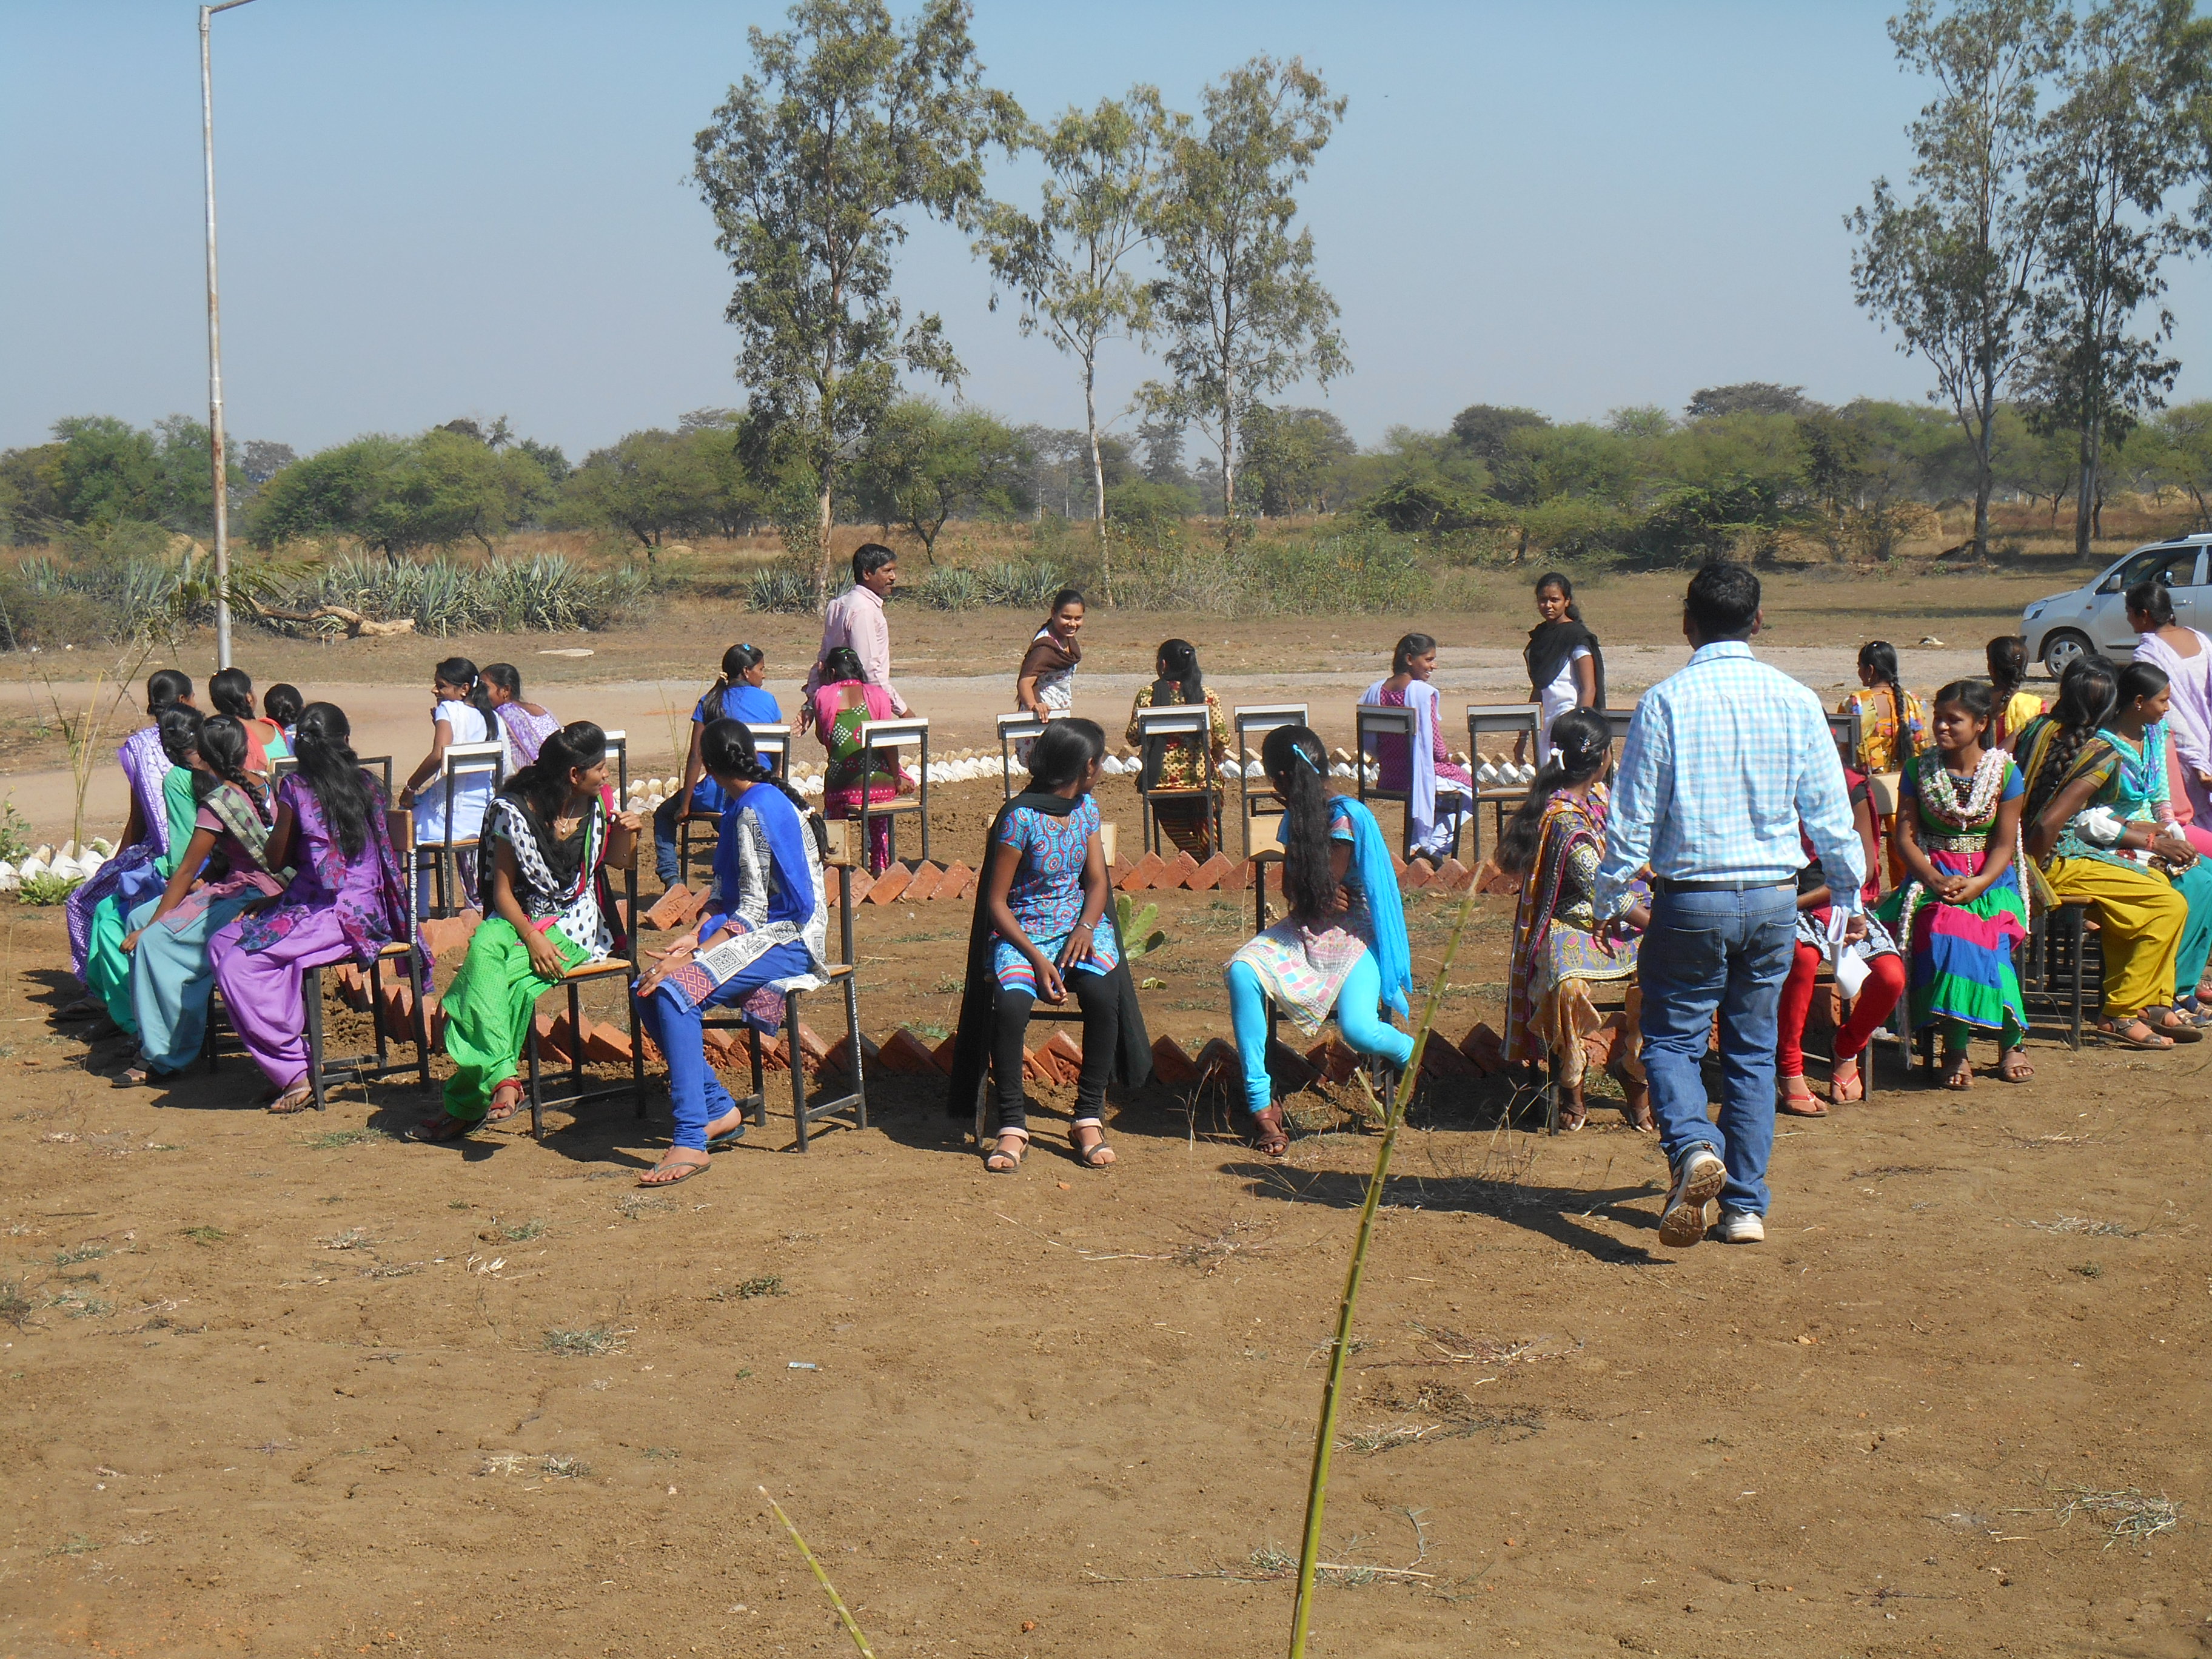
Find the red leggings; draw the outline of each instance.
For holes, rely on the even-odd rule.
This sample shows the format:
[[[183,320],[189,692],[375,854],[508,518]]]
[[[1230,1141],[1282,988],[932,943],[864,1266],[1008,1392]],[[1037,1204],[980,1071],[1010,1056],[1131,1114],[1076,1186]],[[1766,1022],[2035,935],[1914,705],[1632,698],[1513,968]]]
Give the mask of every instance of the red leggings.
[[[1883,954],[1867,960],[1869,974],[1852,1005],[1850,1015],[1836,1036],[1833,1054],[1838,1062],[1855,1059],[1894,1008],[1905,990],[1905,965],[1896,954]],[[1816,971],[1824,957],[1820,951],[1801,942],[1796,945],[1794,963],[1782,990],[1778,1012],[1778,1074],[1787,1079],[1804,1076],[1802,1036],[1814,994]]]

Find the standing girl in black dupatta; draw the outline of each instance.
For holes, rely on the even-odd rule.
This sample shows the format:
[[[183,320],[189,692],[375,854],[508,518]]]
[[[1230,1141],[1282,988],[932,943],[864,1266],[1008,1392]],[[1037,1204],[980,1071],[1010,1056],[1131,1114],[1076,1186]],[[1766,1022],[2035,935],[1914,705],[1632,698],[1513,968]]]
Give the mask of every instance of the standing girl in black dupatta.
[[[1540,767],[1546,763],[1553,721],[1566,710],[1578,707],[1601,710],[1606,708],[1605,665],[1597,638],[1584,624],[1568,576],[1552,571],[1538,579],[1534,599],[1542,620],[1529,634],[1523,657],[1531,683],[1530,702],[1539,705],[1540,717],[1535,759]]]
[[[1102,1124],[1109,1080],[1139,1085],[1151,1075],[1149,1044],[1112,914],[1094,789],[1105,753],[1104,731],[1088,719],[1055,720],[1030,747],[1029,787],[1002,807],[989,832],[979,883],[946,1113],[957,1119],[974,1111],[988,1060],[997,1078],[998,1126],[986,1168],[997,1174],[1017,1170],[1028,1145],[1023,1067],[1024,1032],[1036,1000],[1061,1006],[1072,991],[1083,1012],[1083,1060],[1070,1133],[1078,1158],[1088,1168],[1103,1169],[1115,1161]]]
[[[471,937],[467,956],[443,1003],[448,1018],[444,1046],[456,1069],[446,1085],[443,1113],[417,1127],[416,1139],[435,1143],[463,1138],[486,1121],[502,1121],[520,1108],[526,1085],[517,1072],[537,999],[576,966],[605,960],[618,945],[608,919],[617,915],[604,875],[606,861],[626,864],[641,824],[636,814],[610,815],[601,795],[609,772],[605,734],[596,724],[579,720],[545,738],[536,761],[506,781],[486,811],[483,840],[495,856],[487,915]]]

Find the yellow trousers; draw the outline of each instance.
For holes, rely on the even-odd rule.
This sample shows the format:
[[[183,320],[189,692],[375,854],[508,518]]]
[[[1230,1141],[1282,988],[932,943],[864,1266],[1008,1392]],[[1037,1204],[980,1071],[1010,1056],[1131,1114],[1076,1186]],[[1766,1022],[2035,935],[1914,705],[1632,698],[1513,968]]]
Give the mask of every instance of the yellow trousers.
[[[2111,1019],[2130,1018],[2145,1008],[2171,1006],[2174,999],[2177,957],[2188,913],[2187,901],[2165,878],[2146,872],[2132,872],[2095,859],[2054,859],[2045,872],[2051,889],[2061,901],[2086,902],[2100,925],[2104,960],[2104,1014]]]

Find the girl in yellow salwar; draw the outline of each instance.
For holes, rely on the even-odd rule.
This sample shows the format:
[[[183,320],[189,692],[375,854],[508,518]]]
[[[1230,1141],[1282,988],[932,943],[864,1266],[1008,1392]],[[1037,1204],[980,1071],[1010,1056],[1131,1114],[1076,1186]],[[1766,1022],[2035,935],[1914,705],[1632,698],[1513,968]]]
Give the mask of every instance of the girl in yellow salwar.
[[[1598,924],[1593,903],[1594,879],[1604,848],[1607,795],[1601,777],[1610,760],[1610,729],[1603,714],[1577,708],[1559,714],[1552,724],[1550,748],[1526,800],[1500,839],[1498,866],[1522,878],[1512,951],[1505,1054],[1508,1063],[1534,1063],[1556,1054],[1564,1099],[1559,1127],[1578,1130],[1586,1120],[1583,1084],[1587,1061],[1582,1039],[1602,1028],[1589,988],[1595,984],[1627,982],[1626,1027],[1608,1072],[1624,1089],[1626,1116],[1638,1131],[1655,1127],[1639,1051],[1637,967],[1640,930],[1650,920],[1641,899],[1627,913],[1632,932]]]
[[[2115,752],[2100,733],[2118,702],[2118,678],[2112,662],[2086,655],[2067,669],[2055,709],[2022,732],[2018,752],[2026,759],[2027,848],[2046,902],[2084,903],[2098,921],[2104,960],[2102,1034],[2134,1048],[2165,1049],[2203,1036],[2188,1017],[2174,1010],[2177,967],[2191,903],[2163,871],[2185,870],[2197,861],[2194,850],[2179,834],[2154,822],[2130,822],[2100,805],[2099,795],[2113,780]]]

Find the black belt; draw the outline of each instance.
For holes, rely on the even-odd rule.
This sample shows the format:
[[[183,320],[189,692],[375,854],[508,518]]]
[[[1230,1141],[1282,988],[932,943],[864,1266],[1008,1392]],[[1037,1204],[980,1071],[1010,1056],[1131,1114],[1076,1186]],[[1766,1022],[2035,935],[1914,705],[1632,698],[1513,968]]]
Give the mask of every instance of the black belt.
[[[1778,888],[1795,888],[1795,878],[1778,880],[1711,881],[1687,881],[1661,878],[1656,879],[1653,884],[1656,891],[1674,894],[1697,893],[1724,893],[1764,891]]]

